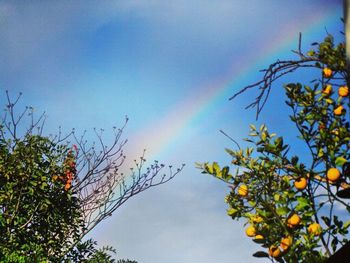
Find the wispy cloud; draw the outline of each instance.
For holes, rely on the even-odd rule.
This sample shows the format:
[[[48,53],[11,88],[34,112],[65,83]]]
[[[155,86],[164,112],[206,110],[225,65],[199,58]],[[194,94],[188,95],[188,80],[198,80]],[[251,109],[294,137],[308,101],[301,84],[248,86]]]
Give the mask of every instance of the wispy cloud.
[[[142,262],[151,262],[155,263],[166,262],[178,263],[189,262],[225,262],[229,259],[233,262],[240,262],[243,254],[237,253],[231,251],[245,251],[245,262],[259,262],[248,255],[258,248],[252,244],[248,237],[243,237],[244,228],[242,223],[233,221],[228,216],[224,216],[226,207],[223,201],[225,185],[212,178],[198,175],[196,183],[189,179],[184,173],[173,181],[159,188],[144,193],[127,203],[114,217],[105,222],[103,228],[99,228],[93,233],[98,239],[107,244],[113,240],[120,257],[133,258]],[[185,173],[199,173],[190,167]]]

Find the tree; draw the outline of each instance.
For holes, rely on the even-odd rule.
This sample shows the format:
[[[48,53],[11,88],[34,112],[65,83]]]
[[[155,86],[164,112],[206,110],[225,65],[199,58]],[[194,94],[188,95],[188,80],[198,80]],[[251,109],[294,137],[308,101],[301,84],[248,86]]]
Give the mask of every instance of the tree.
[[[244,219],[248,225],[245,231],[248,237],[252,237],[254,242],[259,243],[264,250],[254,253],[255,257],[266,257],[279,262],[323,262],[341,246],[346,243],[350,221],[344,222],[350,211],[350,204],[343,198],[350,197],[350,174],[350,131],[349,114],[350,110],[349,91],[346,82],[348,75],[346,68],[345,43],[334,44],[333,36],[328,35],[322,43],[312,43],[313,48],[304,54],[301,49],[301,37],[300,37],[298,50],[294,51],[299,59],[286,61],[278,60],[266,69],[262,80],[246,87],[232,97],[233,98],[251,88],[259,87],[260,91],[257,97],[248,107],[256,107],[258,117],[267,100],[274,82],[278,79],[299,69],[309,70],[311,75],[316,71],[316,77],[309,84],[289,83],[284,86],[287,98],[286,103],[291,110],[290,120],[294,123],[301,139],[307,145],[309,157],[303,153],[299,156],[289,154],[290,146],[284,142],[283,137],[277,137],[275,133],[270,133],[265,125],[258,128],[251,124],[249,138],[244,140],[254,145],[243,150],[235,140],[238,150],[225,149],[232,158],[232,164],[237,168],[231,173],[229,165],[222,167],[216,162],[198,165],[202,171],[228,183],[231,189],[225,200],[229,207],[226,213],[234,219]],[[300,156],[306,161],[300,160]]]
[[[107,247],[100,249],[96,249],[96,244],[93,240],[82,241],[83,237],[98,224],[111,215],[124,203],[130,198],[151,187],[157,186],[167,182],[182,170],[183,166],[174,172],[170,166],[168,173],[162,174],[165,166],[156,161],[148,168],[144,168],[146,161],[143,154],[139,161],[135,161],[135,168],[131,168],[131,175],[125,176],[119,172],[126,158],[122,151],[127,141],[120,138],[127,122],[119,129],[113,127],[114,139],[111,146],[104,144],[103,131],[94,131],[98,142],[89,144],[85,137],[85,131],[81,137],[73,130],[65,135],[60,128],[58,134],[46,136],[42,133],[46,116],[43,114],[36,118],[32,107],[26,107],[22,112],[16,113],[16,106],[22,94],[19,94],[13,101],[6,91],[7,104],[0,125],[0,259],[9,262],[27,262],[28,258],[33,262],[49,261],[54,262],[102,262],[114,262],[109,252],[116,252],[111,248]]]
[[[1,153],[0,164],[0,220],[1,224],[0,233],[0,257],[17,263],[18,259],[24,260],[29,256],[35,263],[44,257],[51,261],[59,255],[64,254],[71,244],[79,238],[81,221],[81,212],[78,199],[66,185],[65,171],[67,167],[63,164],[66,160],[64,158],[68,153],[67,147],[56,145],[46,138],[40,136],[27,134],[22,140],[7,140],[1,135],[0,144]],[[4,136],[4,130],[0,130]]]

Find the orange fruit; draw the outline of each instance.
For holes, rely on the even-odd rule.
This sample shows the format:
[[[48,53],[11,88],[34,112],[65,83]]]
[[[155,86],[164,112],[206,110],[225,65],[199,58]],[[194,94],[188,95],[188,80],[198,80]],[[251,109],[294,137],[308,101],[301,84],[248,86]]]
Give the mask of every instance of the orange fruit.
[[[293,241],[291,236],[287,236],[289,237],[286,237],[281,240],[281,244],[280,247],[284,250],[288,250],[290,246],[291,246]]]
[[[308,232],[311,234],[312,234],[316,236],[320,235],[322,232],[322,228],[319,223],[313,222],[315,223],[310,224],[308,228]]]
[[[334,114],[338,116],[343,114],[343,113],[345,110],[343,106],[341,105],[339,106],[338,107],[334,109]]]
[[[70,189],[71,185],[72,184],[68,183],[64,186],[66,187],[64,188],[66,191]]]
[[[255,236],[255,239],[261,240],[264,239],[264,236],[260,234],[259,234]]]
[[[293,214],[289,219],[288,217],[287,224],[288,226],[292,228],[293,228],[299,225],[301,221],[300,217],[296,214]]]
[[[268,254],[272,257],[276,258],[280,256],[281,252],[280,248],[276,246],[272,245],[272,247],[271,245],[268,251]]]
[[[332,86],[328,84],[328,85],[325,86],[322,92],[323,94],[328,96],[329,95],[331,94],[332,90]]]
[[[264,221],[264,220],[261,216],[257,215],[255,215],[251,217],[251,220],[255,223],[260,223]]]
[[[243,197],[247,196],[248,194],[248,186],[244,184],[243,184],[239,186],[238,190],[238,194]]]
[[[349,90],[347,86],[343,86],[339,87],[338,91],[338,95],[342,97],[344,97],[348,96],[349,92]]]
[[[333,182],[337,181],[340,177],[341,175],[340,171],[336,168],[330,168],[327,172],[327,179]]]
[[[303,178],[305,177],[301,177],[297,179],[296,179],[294,183],[295,188],[297,188],[299,190],[304,190],[306,188],[307,184],[307,179]]]
[[[324,67],[323,72],[324,77],[329,78],[331,77],[333,72],[332,71],[330,68],[325,68]]]
[[[254,226],[248,226],[250,227],[246,228],[245,232],[248,237],[252,237],[256,236],[256,230]]]

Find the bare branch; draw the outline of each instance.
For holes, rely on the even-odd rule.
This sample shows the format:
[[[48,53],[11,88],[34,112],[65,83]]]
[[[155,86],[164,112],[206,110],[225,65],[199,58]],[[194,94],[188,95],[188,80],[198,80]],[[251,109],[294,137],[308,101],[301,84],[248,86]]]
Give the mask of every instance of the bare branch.
[[[128,140],[121,138],[128,121],[126,116],[125,120],[121,128],[113,127],[113,137],[108,146],[105,142],[104,130],[98,130],[94,129],[94,134],[97,142],[88,143],[86,130],[81,136],[77,135],[74,129],[67,133],[62,132],[61,126],[58,129],[58,134],[46,136],[54,144],[68,148],[70,156],[74,156],[73,160],[71,160],[70,167],[74,173],[72,176],[73,184],[69,181],[68,189],[72,189],[73,194],[78,197],[84,224],[81,230],[81,238],[98,224],[106,218],[110,216],[123,204],[130,198],[148,189],[165,183],[172,179],[183,169],[184,165],[174,171],[171,166],[167,172],[163,174],[164,166],[156,161],[149,167],[146,167],[145,150],[139,160],[135,162],[135,167],[131,169],[130,175],[125,175],[119,171],[125,164],[126,157],[123,150]],[[7,91],[6,93],[8,106],[6,107],[0,123],[0,137],[10,150],[16,145],[16,141],[32,135],[43,136],[43,130],[46,119],[45,112],[38,117],[34,116],[34,111],[32,107],[26,107],[24,111],[18,114],[15,113],[14,109],[20,98],[21,94],[12,100]],[[23,124],[28,124],[23,133],[19,135],[19,125]],[[28,221],[21,225],[22,228],[26,227],[32,219],[32,215]],[[70,248],[74,248],[75,243]]]
[[[264,73],[263,79],[259,81],[247,86],[240,90],[228,99],[232,100],[243,93],[250,89],[255,88],[259,88],[259,93],[253,102],[249,104],[246,108],[256,108],[256,120],[266,103],[271,91],[272,85],[275,81],[287,74],[291,73],[301,68],[315,67],[315,63],[320,61],[317,57],[309,56],[304,55],[301,50],[301,34],[299,35],[298,50],[296,51],[291,51],[299,56],[299,60],[278,60],[270,65],[267,69],[260,70]]]

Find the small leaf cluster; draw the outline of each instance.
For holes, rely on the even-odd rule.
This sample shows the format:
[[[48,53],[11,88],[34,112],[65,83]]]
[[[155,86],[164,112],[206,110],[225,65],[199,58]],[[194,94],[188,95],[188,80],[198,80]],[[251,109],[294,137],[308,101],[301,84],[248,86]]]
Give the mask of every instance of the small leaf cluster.
[[[320,43],[315,42],[315,43],[311,44],[316,47],[316,50],[312,49],[306,54],[316,58],[320,61],[316,63],[316,67],[321,67],[326,64],[329,68],[335,72],[339,72],[340,73],[346,71],[346,62],[344,58],[345,56],[345,43],[341,42],[335,45],[333,36],[329,34],[329,35],[325,37],[324,41]]]
[[[99,249],[97,247],[97,242],[91,239],[89,239],[83,242],[82,241],[78,242],[74,248],[68,253],[63,261],[64,262],[81,262],[92,263],[103,262],[114,263],[116,262],[114,258],[113,257],[114,254],[116,254],[116,250],[113,248],[109,246],[103,247]]]

